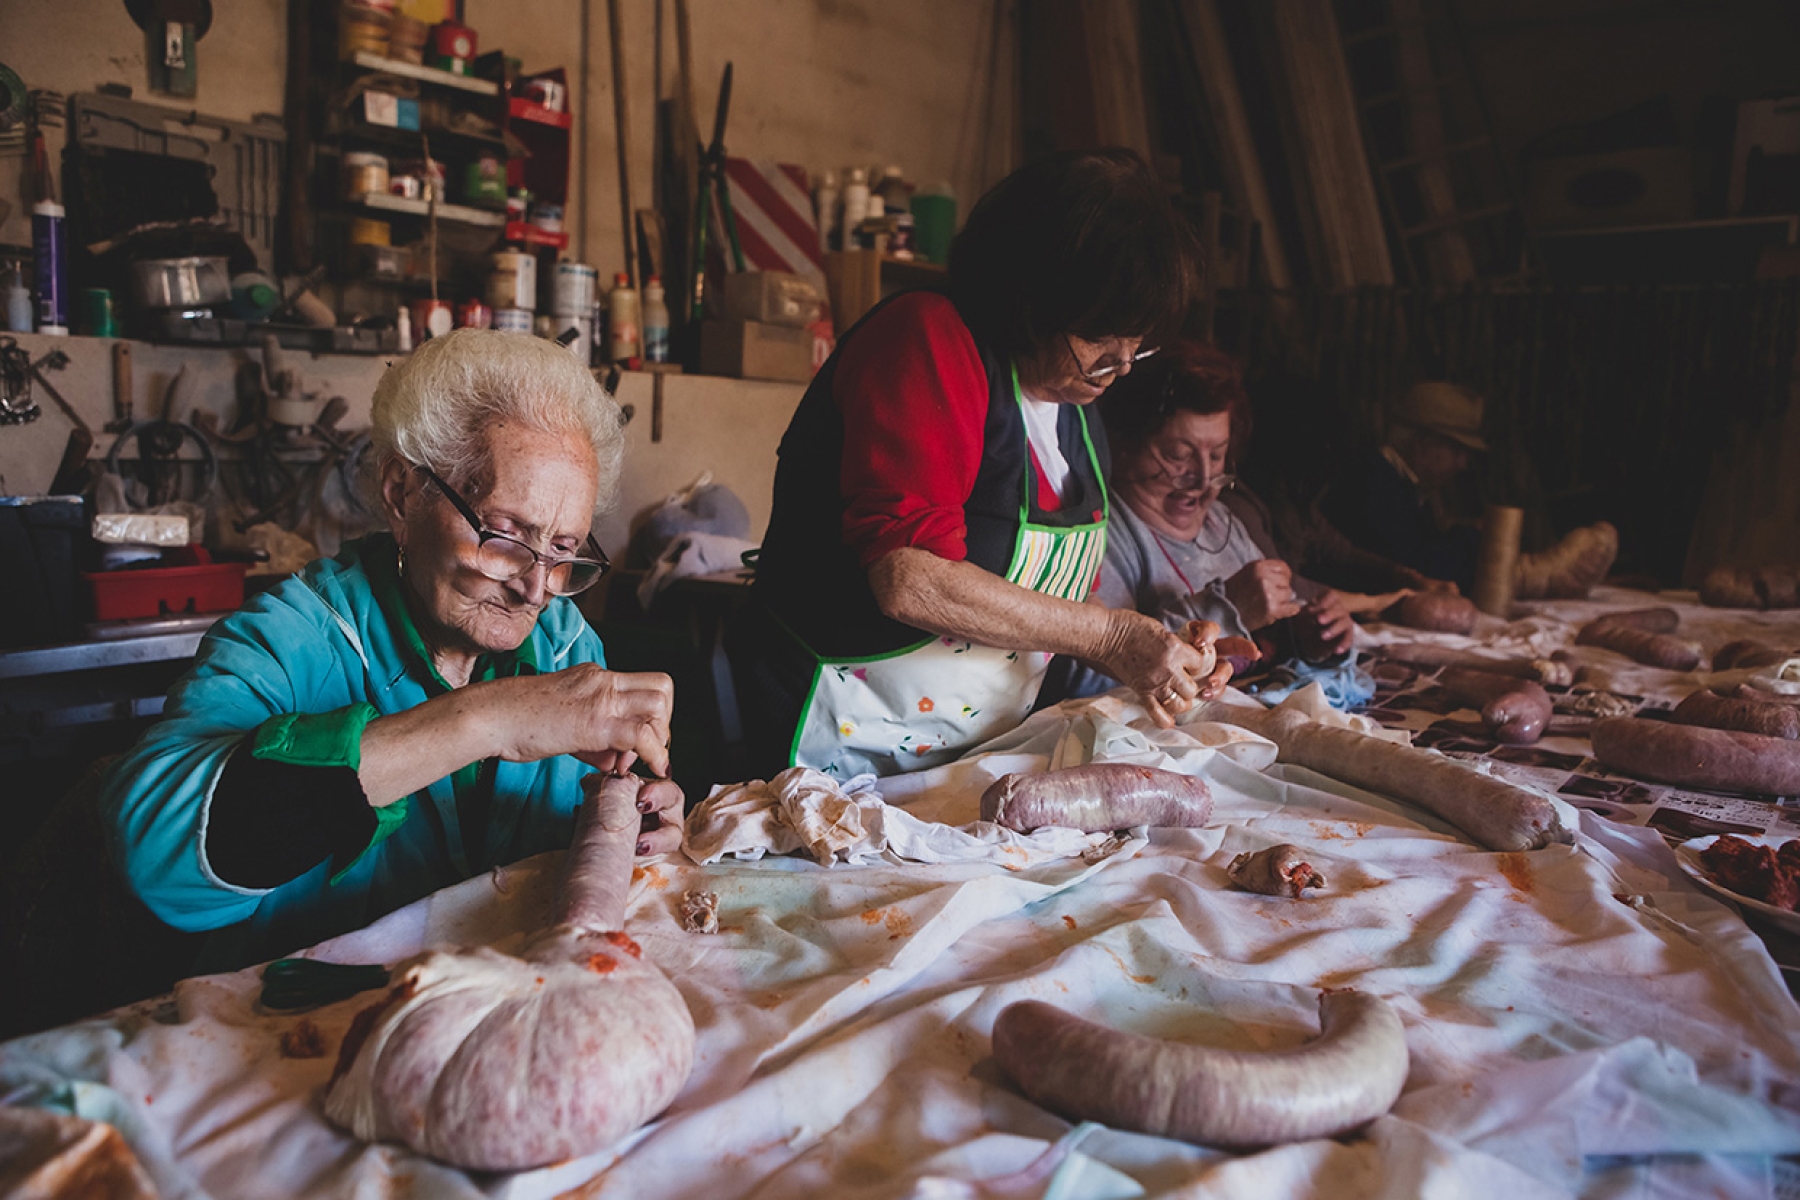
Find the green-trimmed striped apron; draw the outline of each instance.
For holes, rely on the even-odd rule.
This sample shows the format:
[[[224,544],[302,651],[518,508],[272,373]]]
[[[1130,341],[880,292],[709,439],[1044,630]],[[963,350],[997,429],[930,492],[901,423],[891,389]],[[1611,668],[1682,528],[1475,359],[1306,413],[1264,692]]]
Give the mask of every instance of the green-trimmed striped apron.
[[[937,766],[1014,727],[1029,714],[1051,656],[1048,652],[1002,650],[947,636],[935,637],[884,655],[816,661],[812,684],[795,736],[791,760],[844,781],[866,772],[883,776]],[[1005,579],[1029,590],[1079,602],[1089,595],[1104,555],[1109,504],[1094,446],[1082,421],[1085,449],[1102,493],[1101,520],[1080,526],[1054,527],[1030,523],[1031,470],[1023,471],[1020,526]],[[1014,401],[1023,404],[1014,373]]]

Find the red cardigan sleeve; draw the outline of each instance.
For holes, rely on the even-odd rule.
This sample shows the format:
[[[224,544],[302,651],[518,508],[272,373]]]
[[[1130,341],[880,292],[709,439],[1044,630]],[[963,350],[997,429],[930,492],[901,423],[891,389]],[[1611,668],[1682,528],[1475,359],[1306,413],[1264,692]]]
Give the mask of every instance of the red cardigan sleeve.
[[[966,557],[966,506],[981,464],[989,388],[986,370],[971,335],[948,298],[927,292],[900,296],[872,317],[840,351],[832,391],[844,421],[844,444],[840,484],[846,503],[842,533],[865,567],[900,547],[917,547],[958,562]]]

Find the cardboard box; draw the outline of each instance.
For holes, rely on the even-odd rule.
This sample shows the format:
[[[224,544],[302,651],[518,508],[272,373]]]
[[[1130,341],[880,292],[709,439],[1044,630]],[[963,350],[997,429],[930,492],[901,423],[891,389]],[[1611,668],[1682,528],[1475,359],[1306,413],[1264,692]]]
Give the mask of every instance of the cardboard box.
[[[709,321],[702,324],[700,344],[700,369],[703,374],[804,383],[809,382],[813,374],[812,351],[814,337],[809,329],[751,321]]]
[[[756,322],[799,327],[809,325],[816,319],[822,298],[813,282],[794,274],[780,271],[745,271],[726,275],[723,293],[723,315],[726,320]]]

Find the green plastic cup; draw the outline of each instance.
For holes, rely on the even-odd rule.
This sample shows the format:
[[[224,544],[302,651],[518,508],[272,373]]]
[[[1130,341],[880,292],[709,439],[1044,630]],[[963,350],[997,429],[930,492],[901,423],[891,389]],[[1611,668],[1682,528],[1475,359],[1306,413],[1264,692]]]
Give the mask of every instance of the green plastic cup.
[[[938,193],[916,193],[911,199],[910,206],[915,222],[915,254],[933,263],[947,263],[950,244],[956,230],[956,201],[954,196]]]

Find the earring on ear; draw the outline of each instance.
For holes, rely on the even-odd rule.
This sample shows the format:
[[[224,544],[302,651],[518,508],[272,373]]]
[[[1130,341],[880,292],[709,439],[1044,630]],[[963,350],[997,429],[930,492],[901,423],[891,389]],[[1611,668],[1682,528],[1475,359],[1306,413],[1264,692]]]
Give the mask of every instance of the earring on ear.
[[[404,547],[397,547],[396,569],[397,573],[400,577],[404,578],[406,561]]]

